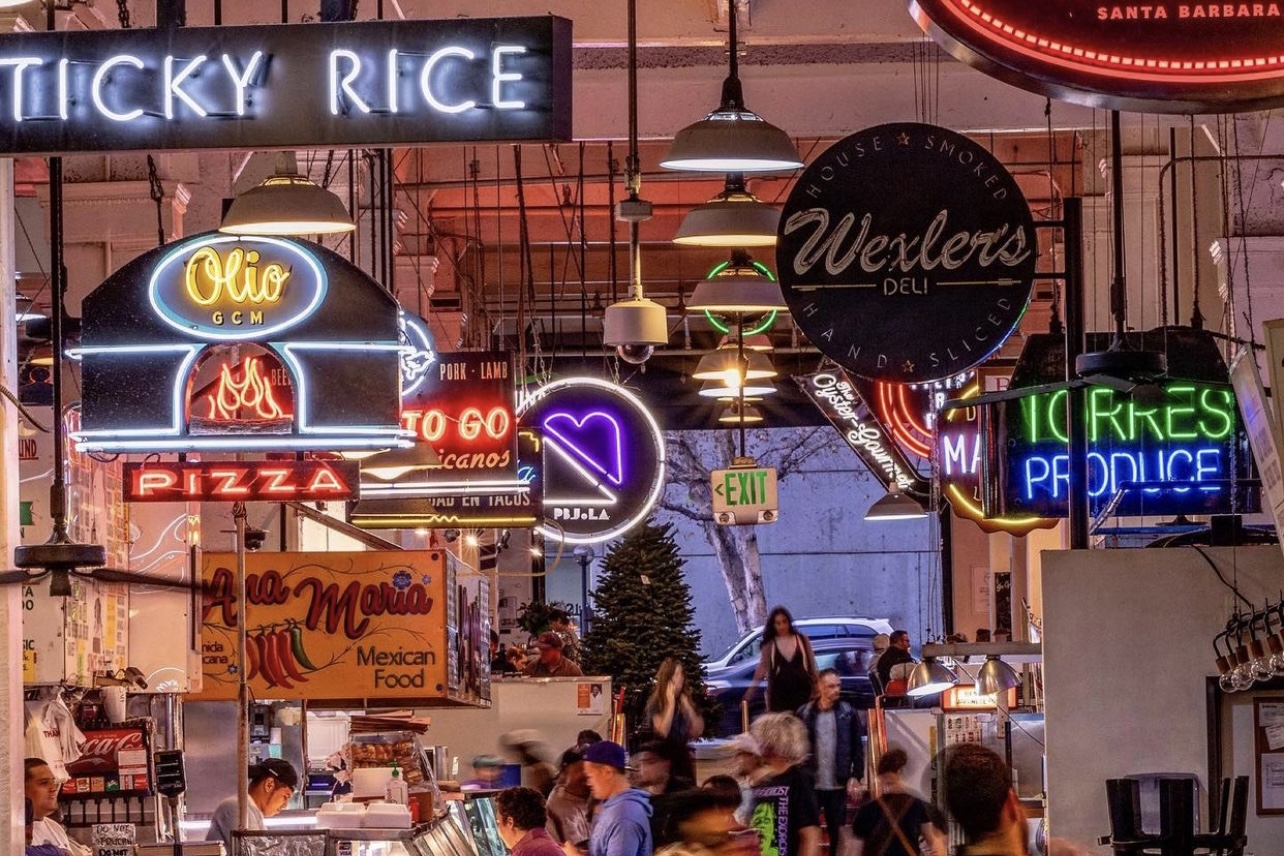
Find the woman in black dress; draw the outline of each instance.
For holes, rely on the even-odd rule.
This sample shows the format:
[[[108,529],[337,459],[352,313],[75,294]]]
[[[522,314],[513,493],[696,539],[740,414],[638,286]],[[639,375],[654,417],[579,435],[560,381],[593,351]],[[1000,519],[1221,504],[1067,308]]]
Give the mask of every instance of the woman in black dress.
[[[798,708],[813,698],[817,684],[817,670],[813,653],[807,637],[794,628],[792,616],[784,606],[777,606],[771,611],[764,628],[760,659],[745,697],[746,702],[751,700],[763,678],[767,680],[766,705],[769,712],[796,712]]]
[[[680,777],[695,781],[694,761],[689,742],[703,735],[704,721],[696,710],[685,682],[684,669],[675,657],[667,657],[657,671],[653,690],[645,709],[646,724],[650,726],[655,738],[664,744],[670,767],[670,777]]]

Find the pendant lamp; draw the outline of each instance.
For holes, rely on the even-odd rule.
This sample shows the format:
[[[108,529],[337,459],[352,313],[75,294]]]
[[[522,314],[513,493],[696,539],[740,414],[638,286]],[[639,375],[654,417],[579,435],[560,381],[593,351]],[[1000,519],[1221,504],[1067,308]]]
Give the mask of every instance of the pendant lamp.
[[[978,674],[977,683],[977,692],[982,695],[993,695],[1017,687],[1020,683],[1020,677],[1011,666],[996,656],[987,656],[986,662],[982,666]]]
[[[684,218],[673,241],[680,245],[726,247],[755,247],[776,245],[780,214],[778,210],[760,201],[747,190],[742,173],[731,173],[727,178],[725,189],[715,197],[691,210]]]
[[[880,520],[901,520],[922,518],[927,516],[927,512],[916,500],[904,494],[896,483],[892,483],[889,487],[886,495],[878,500],[869,508],[864,517],[865,521]]]
[[[750,258],[746,251],[740,249],[733,251],[731,261],[711,277],[698,283],[686,305],[689,310],[719,313],[753,313],[779,311],[787,308],[779,285],[762,271]]]
[[[742,356],[734,349],[724,349],[703,356],[691,378],[698,380],[725,380],[728,388],[736,388],[748,381],[763,380],[776,377],[778,373],[765,353],[757,351],[747,352]]]
[[[337,195],[299,174],[294,154],[286,151],[278,159],[275,173],[259,185],[236,197],[228,209],[219,228],[220,232],[238,235],[273,236],[297,236],[354,232],[356,226]]]
[[[764,120],[745,106],[741,82],[738,77],[738,52],[736,0],[729,0],[729,73],[723,84],[721,101],[717,109],[704,118],[678,132],[662,165],[666,169],[730,173],[765,172],[783,172],[801,168],[803,164],[796,147],[786,132]]]
[[[741,405],[737,402],[729,405],[722,411],[718,418],[718,422],[722,424],[738,425],[759,424],[764,421],[764,417],[760,409],[751,404]]]
[[[700,396],[721,401],[739,400],[742,396],[746,400],[756,399],[777,393],[775,386],[763,381],[752,381],[740,386],[731,386],[724,382],[726,377],[715,380],[705,381],[698,392]]]
[[[907,683],[906,696],[917,697],[942,692],[958,683],[958,677],[953,671],[939,661],[932,657],[927,657],[914,668]]]

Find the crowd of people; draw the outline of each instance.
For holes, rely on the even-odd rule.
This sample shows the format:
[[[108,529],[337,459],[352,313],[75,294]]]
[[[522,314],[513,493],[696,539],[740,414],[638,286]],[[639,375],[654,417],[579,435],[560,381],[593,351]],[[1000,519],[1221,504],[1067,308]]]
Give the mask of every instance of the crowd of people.
[[[632,753],[589,732],[561,756],[557,780],[543,805],[545,822],[536,830],[537,813],[511,818],[512,830],[527,830],[514,848],[514,856],[552,855],[549,844],[560,846],[567,856],[819,856],[827,845],[829,856],[948,856],[945,815],[909,788],[903,777],[909,758],[904,750],[888,746],[874,764],[875,786],[866,786],[866,733],[860,712],[841,698],[841,678],[835,669],[818,670],[810,643],[784,607],[775,608],[764,627],[759,663],[750,693],[765,679],[765,712],[732,741],[731,775],[716,775],[697,783],[690,742],[702,734],[704,725],[678,660],[666,658],[656,674]],[[938,762],[946,805],[968,839],[958,856],[1026,856],[1025,818],[1011,785],[1011,774],[1000,756],[980,745],[970,744],[949,748]],[[878,693],[897,693],[913,665],[909,633],[899,630],[878,639],[868,673]],[[510,789],[532,804],[542,797],[538,790]]]
[[[633,752],[588,730],[552,764],[536,732],[508,732],[499,740],[504,750],[521,761],[528,786],[501,789],[495,801],[500,836],[514,856],[820,856],[826,837],[829,856],[947,856],[946,820],[936,808],[908,789],[902,777],[908,761],[905,751],[889,746],[876,760],[877,787],[866,789],[865,727],[859,712],[841,698],[841,676],[833,669],[818,670],[810,643],[784,607],[775,608],[764,627],[759,663],[750,693],[765,679],[766,711],[731,741],[731,775],[714,775],[697,784],[691,744],[705,728],[680,662],[670,656],[658,668]],[[993,752],[975,743],[950,747],[937,762],[945,803],[968,840],[957,856],[1026,856],[1026,824],[1005,762]],[[56,822],[57,783],[48,765],[35,757],[26,761],[29,856],[88,856]],[[286,762],[271,758],[249,771],[249,829],[263,829],[263,819],[281,811],[300,782],[296,771]],[[526,675],[580,675],[578,638],[556,629],[537,637],[538,657],[523,668]],[[893,692],[912,662],[908,632],[899,630],[877,641],[869,677],[879,693]],[[462,787],[496,789],[504,760],[493,755],[473,760],[474,777]],[[228,842],[237,823],[235,796],[217,807],[208,838]],[[496,664],[508,655],[493,649]]]
[[[553,677],[575,677],[582,676],[580,639],[569,613],[559,609],[550,613],[550,629],[536,636],[529,646],[510,645],[506,647],[502,645],[498,633],[492,630],[490,634],[491,675],[504,676]]]

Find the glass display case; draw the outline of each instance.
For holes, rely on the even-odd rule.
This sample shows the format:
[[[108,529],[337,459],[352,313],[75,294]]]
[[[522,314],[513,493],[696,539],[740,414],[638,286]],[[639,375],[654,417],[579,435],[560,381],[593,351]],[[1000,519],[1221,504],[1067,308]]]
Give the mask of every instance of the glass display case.
[[[435,820],[406,829],[335,829],[240,831],[234,833],[232,856],[509,856],[499,834],[493,799],[488,796],[479,796],[462,801],[451,801],[447,813]]]

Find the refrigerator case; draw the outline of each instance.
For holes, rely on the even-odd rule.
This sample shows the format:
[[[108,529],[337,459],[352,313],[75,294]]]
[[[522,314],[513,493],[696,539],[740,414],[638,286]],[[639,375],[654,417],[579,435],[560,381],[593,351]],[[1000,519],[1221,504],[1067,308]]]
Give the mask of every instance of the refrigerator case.
[[[232,856],[476,856],[470,845],[471,833],[465,833],[455,816],[449,813],[436,820],[407,829],[350,829],[234,832]]]

